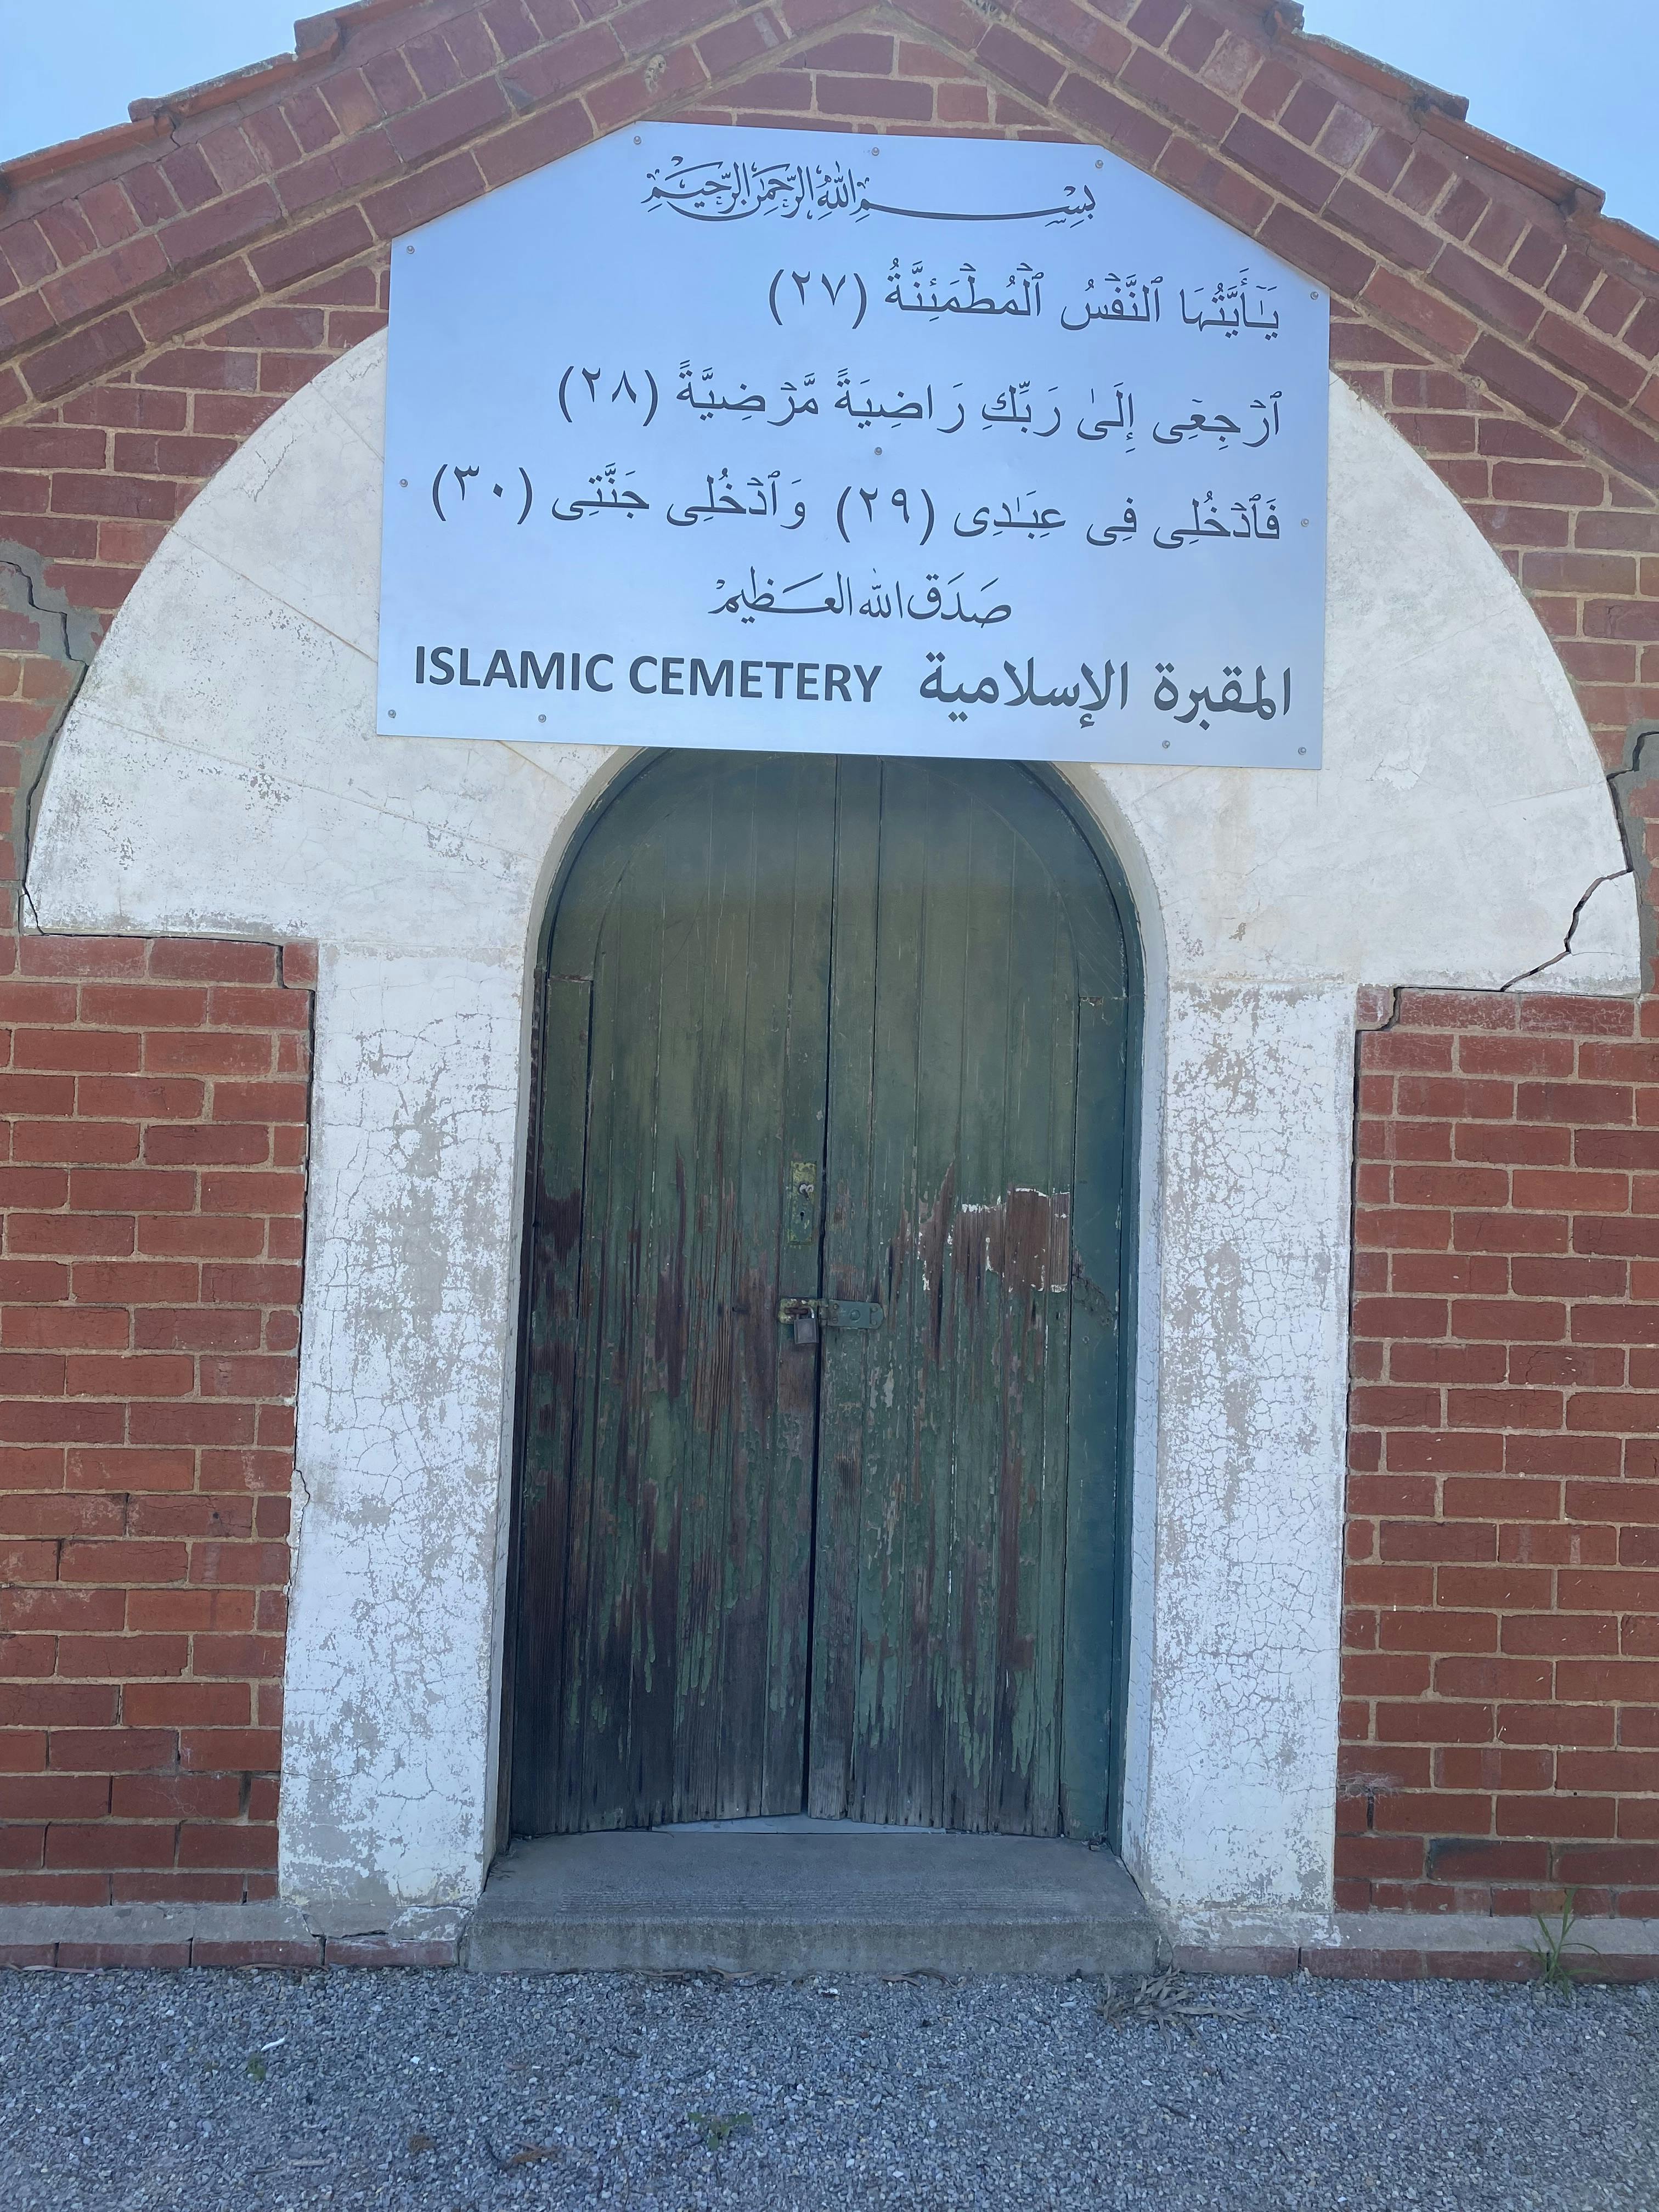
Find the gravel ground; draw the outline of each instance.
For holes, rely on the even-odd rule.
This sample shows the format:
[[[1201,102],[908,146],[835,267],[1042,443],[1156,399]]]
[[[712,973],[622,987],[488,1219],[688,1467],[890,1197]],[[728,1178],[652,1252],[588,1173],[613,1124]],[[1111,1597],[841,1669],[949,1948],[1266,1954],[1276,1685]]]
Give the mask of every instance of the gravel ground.
[[[366,2206],[456,2212],[609,2204],[636,2208],[1073,2207],[1134,2212],[1328,2212],[1339,2206],[1473,2212],[1659,2206],[1659,1990],[1583,1990],[1569,2002],[1511,1986],[1206,1980],[1183,1985],[1193,2015],[1168,2023],[1110,2017],[1114,1995],[1100,1984],[1006,1979],[758,1983],[590,1975],[526,1979],[434,1972],[231,1973],[0,1974],[0,2203],[7,2212],[226,2212]]]

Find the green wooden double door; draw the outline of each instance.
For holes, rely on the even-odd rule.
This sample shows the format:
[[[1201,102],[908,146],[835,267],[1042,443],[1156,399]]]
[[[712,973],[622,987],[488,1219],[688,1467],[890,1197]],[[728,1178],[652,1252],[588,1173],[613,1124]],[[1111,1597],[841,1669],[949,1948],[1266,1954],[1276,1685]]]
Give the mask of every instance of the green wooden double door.
[[[1113,1759],[1121,1279],[1130,1015],[1124,929],[1097,857],[1062,805],[1027,770],[998,764],[680,753],[641,771],[598,817],[568,872],[546,939],[540,1008],[512,1728],[511,1826],[528,1833],[789,1814],[1047,1836],[1104,1830]]]

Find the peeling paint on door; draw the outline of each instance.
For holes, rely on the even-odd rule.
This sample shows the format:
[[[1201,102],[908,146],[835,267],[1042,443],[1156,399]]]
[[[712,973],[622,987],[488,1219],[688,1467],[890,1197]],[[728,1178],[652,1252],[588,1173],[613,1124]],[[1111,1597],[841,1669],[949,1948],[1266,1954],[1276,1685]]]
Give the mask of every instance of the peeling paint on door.
[[[1062,809],[1018,769],[697,757],[647,769],[599,821],[562,890],[549,947],[527,1406],[514,1826],[532,1831],[796,1811],[1013,1832],[1097,1832],[1103,1823],[1109,1751],[1118,1342],[1109,1300],[1073,1324],[1080,1146],[1089,1152],[1086,1253],[1093,1279],[1116,1284],[1122,1225],[1126,993],[1122,933],[1097,860]],[[1072,1405],[1079,1389],[1111,1435],[1073,1450]]]

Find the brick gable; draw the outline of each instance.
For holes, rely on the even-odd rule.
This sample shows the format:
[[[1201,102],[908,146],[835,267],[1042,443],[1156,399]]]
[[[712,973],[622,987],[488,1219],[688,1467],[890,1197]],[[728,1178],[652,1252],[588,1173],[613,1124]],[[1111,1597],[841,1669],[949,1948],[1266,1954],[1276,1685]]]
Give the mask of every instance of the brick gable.
[[[606,10],[591,0],[370,0],[300,24],[295,57],[151,103],[128,126],[10,164],[0,242],[0,538],[32,549],[71,605],[108,617],[163,530],[241,436],[332,356],[378,325],[389,242],[402,232],[647,113],[830,128],[1096,137],[1319,278],[1334,294],[1333,362],[1426,456],[1499,548],[1561,652],[1610,769],[1620,765],[1631,722],[1659,714],[1659,244],[1601,216],[1596,190],[1469,127],[1464,102],[1300,32],[1295,7],[1175,6],[1170,0],[1023,0],[980,11],[958,0],[917,0],[905,11],[817,0],[733,10],[710,0],[636,0]],[[12,741],[38,747],[46,732],[27,699],[5,718]]]
[[[297,25],[295,54],[137,108],[131,125],[10,163],[0,176],[0,881],[15,907],[31,793],[86,659],[173,520],[282,400],[384,322],[389,252],[399,234],[645,115],[857,131],[1097,138],[1330,288],[1333,365],[1422,454],[1500,553],[1553,640],[1618,788],[1638,875],[1659,855],[1659,738],[1644,750],[1632,727],[1659,714],[1659,244],[1604,216],[1595,189],[1470,127],[1464,101],[1300,32],[1299,9],[1178,0],[912,0],[902,9],[814,0],[733,8],[719,0],[366,0]],[[273,1108],[259,1158],[213,1162],[216,1085],[181,1115],[93,1106],[99,1057],[166,1054],[171,947],[118,940],[73,953],[9,937],[0,975],[69,959],[58,1013],[24,1005],[7,1042],[11,1190],[0,1281],[0,1398],[19,1590],[100,1592],[99,1627],[0,1624],[18,1680],[0,1706],[0,1753],[21,1774],[3,1814],[8,1894],[252,1894],[270,1881],[275,1636],[284,1567],[273,1546],[289,1473],[301,1132]],[[1605,1003],[1570,1001],[1549,1046],[1571,1069],[1474,1077],[1493,1022],[1540,1044],[1509,999],[1423,1006],[1419,995],[1365,1044],[1358,1265],[1346,1880],[1349,1900],[1519,1903],[1572,1873],[1628,1901],[1659,1883],[1644,1835],[1659,1792],[1641,1761],[1581,1771],[1547,1732],[1592,1709],[1608,1757],[1640,1746],[1659,1703],[1628,1671],[1596,1686],[1579,1662],[1647,1664],[1646,1583],[1590,1590],[1568,1576],[1646,1565],[1640,1484],[1626,1494],[1647,1340],[1580,1340],[1580,1306],[1560,1294],[1555,1382],[1538,1383],[1540,1302],[1510,1247],[1487,1254],[1480,1290],[1406,1290],[1423,1214],[1445,1214],[1443,1266],[1489,1215],[1570,1259],[1609,1221],[1637,1240],[1651,1205],[1652,1081],[1629,1077],[1628,1161],[1595,1160]],[[218,1213],[209,1184],[280,1272],[228,1301],[200,1252],[176,1280],[100,1278],[143,1249],[151,1211],[118,1172],[149,1172],[189,1181],[188,1220]],[[135,1459],[161,1404],[175,1410],[178,1496],[165,1533]],[[1480,1131],[1512,1121],[1550,1145],[1551,1188],[1478,1153]],[[195,1596],[225,1540],[258,1549],[261,1580],[227,1589],[198,1637]],[[231,1024],[278,1062],[300,1052],[289,1008]],[[258,1447],[181,1434],[226,1396]],[[1404,1085],[1415,1051],[1422,1076],[1467,1085],[1465,1103],[1428,1110]],[[1498,1574],[1517,1544],[1533,1582],[1474,1599],[1458,1575]],[[1633,1243],[1624,1288],[1581,1292],[1647,1325]],[[35,1158],[41,1123],[119,1155]],[[220,1738],[217,1794],[194,1790],[196,1727]],[[1601,1639],[1545,1662],[1506,1640],[1520,1633]],[[110,1436],[27,1437],[71,1404]],[[1488,1174],[1430,1205],[1412,1175]],[[1653,1030],[1653,1004],[1615,1010],[1629,1051]],[[52,1729],[80,1734],[86,1756],[60,1776]],[[236,1636],[248,1640],[229,1694],[212,1667]],[[76,1360],[181,1358],[174,1367],[69,1369]],[[1524,1705],[1546,1733],[1521,1744],[1504,1715]],[[1583,1826],[1584,1792],[1611,1806],[1605,1833]],[[1626,1855],[1574,1863],[1570,1836]],[[1453,1466],[1479,1437],[1496,1468]],[[210,1358],[228,1304],[239,1341]],[[1522,1464],[1548,1437],[1553,1473]]]

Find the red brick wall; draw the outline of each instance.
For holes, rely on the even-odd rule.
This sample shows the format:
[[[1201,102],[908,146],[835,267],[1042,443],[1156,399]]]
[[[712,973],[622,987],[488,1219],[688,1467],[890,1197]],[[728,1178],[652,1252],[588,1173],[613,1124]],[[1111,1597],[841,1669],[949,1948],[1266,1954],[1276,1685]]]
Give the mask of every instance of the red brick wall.
[[[231,1900],[271,1894],[300,1287],[313,963],[307,953],[248,944],[15,937],[0,939],[0,1901]]]
[[[1582,1909],[1659,1915],[1659,1002],[1403,992],[1391,1027],[1361,1036],[1339,1902],[1346,1906],[1527,1911],[1579,1884]]]
[[[298,59],[171,100],[76,151],[11,164],[0,181],[0,897],[16,882],[28,791],[83,663],[169,524],[246,435],[331,359],[382,325],[389,244],[399,233],[649,112],[834,130],[991,131],[1097,137],[1329,286],[1334,364],[1428,461],[1499,550],[1556,645],[1609,771],[1619,770],[1638,867],[1659,853],[1659,739],[1637,757],[1630,725],[1659,711],[1659,246],[1601,217],[1595,192],[1468,127],[1462,103],[1298,33],[1296,8],[1249,0],[911,0],[903,12],[846,1],[368,0],[302,23]],[[1458,1244],[1479,1218],[1550,1221],[1568,1259],[1591,1218],[1640,1220],[1643,1174],[1626,1174],[1628,1217],[1598,1197],[1547,1209],[1504,1164],[1505,1194],[1431,1206],[1377,1184],[1388,1150],[1364,1158],[1362,1223],[1445,1212],[1449,1242],[1422,1254],[1363,1243],[1357,1255],[1358,1383],[1354,1513],[1348,1759],[1354,1774],[1390,1777],[1343,1800],[1345,1902],[1516,1902],[1577,1870],[1598,1894],[1641,1895],[1635,1861],[1576,1862],[1559,1824],[1616,1798],[1606,1849],[1640,1850],[1638,1767],[1584,1782],[1566,1755],[1638,1756],[1638,1746],[1518,1744],[1510,1707],[1586,1715],[1616,1733],[1640,1705],[1573,1668],[1644,1663],[1634,1647],[1553,1655],[1547,1688],[1511,1692],[1511,1620],[1594,1617],[1602,1639],[1638,1617],[1612,1595],[1580,1606],[1589,1551],[1614,1543],[1613,1572],[1639,1573],[1640,1526],[1589,1514],[1591,1474],[1522,1475],[1518,1463],[1553,1435],[1566,1452],[1605,1386],[1540,1382],[1539,1297],[1514,1275],[1522,1256]],[[1490,1126],[1512,1121],[1570,1172],[1600,1125],[1578,1121],[1601,1082],[1584,1071],[1536,1079],[1495,1122],[1480,1104],[1367,1103],[1364,1143],[1444,1144],[1411,1170],[1480,1165]],[[261,1478],[220,1489],[219,1446],[200,1445],[188,1497],[240,1500],[238,1543],[271,1541],[292,1373],[242,1369]],[[1534,1042],[1539,1004],[1460,999],[1437,1030],[1416,1009],[1365,1045],[1367,1085],[1394,1081],[1389,1050],[1477,1048],[1492,1021]],[[1370,1317],[1413,1259],[1481,1274],[1488,1334],[1462,1341],[1471,1291],[1394,1336]],[[191,1850],[269,1848],[269,1790],[240,1784],[178,1814]],[[1449,1487],[1455,1472],[1402,1462],[1481,1436],[1504,1479],[1558,1485],[1552,1514]],[[1509,1567],[1550,1578],[1550,1602],[1474,1604],[1455,1575]],[[34,1850],[57,1802],[53,1766],[39,1766],[0,1802]],[[1634,1010],[1581,1003],[1550,1043],[1590,1048]],[[296,1282],[264,1313],[243,1357],[287,1359]],[[279,1578],[215,1593],[251,1613],[239,1634],[275,1635]],[[1490,1715],[1479,1770],[1433,1730],[1463,1705]],[[269,1726],[273,1681],[249,1667],[230,1684],[252,1725]],[[192,1657],[169,1693],[217,1712],[230,1700]],[[148,1504],[112,1487],[124,1522],[97,1542],[148,1541]],[[272,1118],[270,1160],[234,1172],[291,1174],[297,1128]],[[1634,1404],[1644,1349],[1597,1342]],[[82,1039],[135,1031],[96,999],[78,1007]],[[173,1869],[112,1878],[235,1887],[236,1873]],[[209,1538],[187,1534],[182,1600],[204,1586]],[[97,1693],[125,1714],[146,1679],[116,1674]],[[151,1595],[130,1577],[122,1634],[136,1637]],[[178,1404],[214,1399],[204,1350]],[[1534,1395],[1561,1399],[1559,1432],[1532,1426]],[[155,981],[173,948],[125,947]],[[1582,1358],[1575,1305],[1552,1357]],[[1491,1650],[1458,1647],[1476,1617],[1492,1622]],[[213,1846],[191,1823],[217,1820],[245,1835]],[[1450,1840],[1532,1853],[1483,1863]],[[51,1410],[64,1394],[31,1386],[14,1401]],[[1454,1542],[1492,1559],[1406,1555]],[[276,1243],[298,1240],[295,1217],[269,1218]],[[129,1399],[140,1427],[171,1401]],[[1581,1563],[1541,1560],[1548,1545],[1581,1547]],[[73,1483],[34,1493],[64,1513]],[[273,1065],[294,1036],[267,1028]],[[1593,1431],[1601,1457],[1626,1431]],[[111,1788],[111,1826],[131,1817]],[[64,1208],[82,1210],[72,1166]]]

